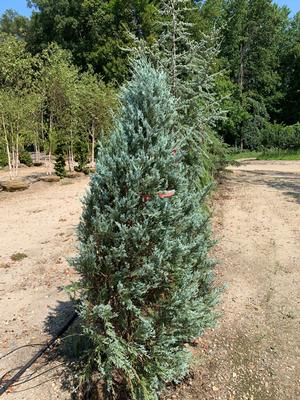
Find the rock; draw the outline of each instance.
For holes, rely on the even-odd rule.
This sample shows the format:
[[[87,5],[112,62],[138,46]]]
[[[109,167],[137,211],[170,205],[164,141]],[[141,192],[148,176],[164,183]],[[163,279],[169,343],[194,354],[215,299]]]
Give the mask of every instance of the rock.
[[[42,176],[40,179],[41,181],[46,182],[52,183],[53,182],[59,182],[60,180],[60,178],[56,175],[48,175],[46,176]]]
[[[72,172],[68,172],[66,176],[68,178],[73,179],[78,178],[84,175],[85,174],[78,172],[74,171]]]
[[[13,192],[17,191],[21,191],[25,190],[29,188],[30,184],[28,181],[22,180],[10,180],[8,181],[4,181],[0,182],[0,185],[4,191]]]

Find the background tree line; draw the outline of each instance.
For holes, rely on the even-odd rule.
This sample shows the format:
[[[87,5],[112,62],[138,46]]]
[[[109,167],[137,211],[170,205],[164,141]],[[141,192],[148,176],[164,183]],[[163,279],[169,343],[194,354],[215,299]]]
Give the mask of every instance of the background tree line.
[[[222,137],[229,144],[243,147],[274,146],[289,149],[299,147],[298,93],[299,41],[299,15],[291,20],[287,9],[278,7],[269,0],[211,0],[195,2],[191,0],[68,0],[37,0],[29,2],[35,7],[31,19],[26,19],[9,10],[1,19],[0,54],[0,143],[12,176],[17,174],[18,162],[24,158],[23,150],[34,150],[36,163],[43,151],[51,173],[52,155],[56,156],[55,171],[63,178],[66,163],[81,170],[95,163],[95,151],[98,143],[97,171],[90,183],[78,232],[80,244],[79,255],[71,262],[82,278],[68,289],[79,298],[77,307],[82,323],[82,336],[88,340],[77,362],[82,392],[90,399],[94,381],[107,399],[157,400],[166,383],[181,381],[188,374],[190,358],[186,345],[203,334],[206,328],[214,326],[217,316],[214,310],[220,292],[214,283],[213,262],[209,256],[212,247],[210,219],[205,201],[211,177],[225,163],[226,149]]]
[[[94,162],[94,146],[100,134],[106,132],[111,122],[111,107],[115,110],[117,102],[115,95],[119,88],[130,76],[130,48],[136,47],[137,40],[157,55],[157,61],[164,53],[165,63],[170,70],[168,60],[172,62],[172,42],[168,43],[167,31],[172,32],[170,15],[171,9],[164,13],[167,4],[172,7],[173,1],[157,0],[132,0],[125,2],[118,0],[97,1],[93,0],[35,0],[28,3],[34,8],[31,18],[24,18],[11,9],[2,15],[0,22],[1,38],[1,99],[2,104],[1,153],[2,163],[10,157],[11,166],[20,155],[19,149],[34,145],[37,155],[40,148],[50,155],[56,151],[58,140],[63,144],[57,148],[68,154],[68,159],[73,162],[76,149],[80,150],[77,156],[83,166],[88,158],[83,154],[89,154],[89,161]],[[198,120],[199,135],[206,131],[214,132],[207,142],[210,153],[219,155],[220,151],[218,137],[223,138],[227,144],[250,148],[280,146],[287,148],[299,135],[300,13],[290,19],[288,7],[279,7],[270,0],[208,0],[195,2],[190,0],[188,9],[179,9],[177,17],[181,23],[176,33],[178,41],[176,45],[178,70],[178,77],[184,82],[179,91],[188,84],[191,89],[196,69],[204,71],[192,89],[198,96],[196,100],[201,108],[202,121]],[[186,46],[198,56],[198,60],[184,57]],[[217,113],[212,110],[218,102]],[[209,110],[209,117],[205,120],[205,113]],[[212,123],[213,115],[219,116]],[[287,141],[278,137],[290,137]]]

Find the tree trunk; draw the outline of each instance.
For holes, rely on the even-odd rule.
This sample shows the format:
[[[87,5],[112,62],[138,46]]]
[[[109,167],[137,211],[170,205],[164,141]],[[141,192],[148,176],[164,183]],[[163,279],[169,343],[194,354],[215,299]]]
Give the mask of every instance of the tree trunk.
[[[244,86],[244,48],[243,44],[241,44],[240,49],[240,58],[239,75],[238,82],[240,89],[241,93],[243,92]]]
[[[16,152],[15,159],[16,165],[15,170],[15,174],[16,178],[18,175],[19,159],[19,135],[17,132],[16,145]]]
[[[72,172],[71,163],[71,149],[69,145],[68,154],[68,162],[69,172]]]
[[[13,145],[12,150],[12,164],[13,178],[16,176],[15,173],[16,164],[15,153],[15,148]]]
[[[10,178],[12,181],[13,177],[13,173],[12,169],[11,156],[10,152],[8,139],[7,134],[6,132],[5,134],[6,150],[7,154],[9,170]]]
[[[92,126],[92,148],[91,161],[91,165],[94,169],[95,165],[95,133],[94,126]]]
[[[49,151],[48,162],[47,171],[47,175],[52,175],[52,159],[51,161],[52,151],[51,147],[52,145],[52,113],[49,118]]]
[[[73,132],[71,129],[71,135],[70,152],[70,172],[73,171],[74,171],[74,162],[73,145]]]
[[[177,22],[175,6],[174,1],[172,1],[173,22],[173,26],[172,45],[172,83],[173,93],[176,97],[177,87],[177,68],[176,61],[177,49],[176,40],[177,26]]]
[[[8,161],[9,173],[11,181],[13,178],[12,164],[11,159],[11,155],[10,151],[8,138],[6,125],[5,122],[3,114],[2,115],[2,125],[4,133],[6,148],[7,157]]]

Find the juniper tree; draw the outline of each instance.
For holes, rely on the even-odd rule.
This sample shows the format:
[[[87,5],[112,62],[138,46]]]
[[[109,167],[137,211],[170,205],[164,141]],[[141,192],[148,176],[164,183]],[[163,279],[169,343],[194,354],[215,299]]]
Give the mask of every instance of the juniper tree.
[[[65,168],[66,164],[65,159],[65,146],[64,142],[60,139],[58,139],[56,150],[56,159],[54,168],[57,176],[61,177],[59,178],[63,178],[66,176],[66,172]]]
[[[209,165],[209,149],[213,144],[222,150],[221,140],[216,138],[214,132],[217,122],[224,117],[223,100],[218,94],[218,81],[223,74],[218,68],[219,45],[219,34],[216,29],[203,33],[197,41],[193,38],[192,32],[194,27],[191,17],[199,12],[196,4],[192,5],[190,0],[163,0],[160,8],[161,18],[161,35],[158,41],[152,48],[151,53],[155,64],[160,66],[167,72],[173,95],[179,99],[178,106],[179,106],[180,124],[176,132],[178,139],[182,135],[187,139],[186,146],[186,162],[189,166],[190,178],[193,185],[206,174],[206,169],[211,170],[213,166]]]
[[[172,132],[177,123],[176,102],[166,81],[166,75],[150,66],[144,59],[135,63],[132,79],[121,93],[122,109],[114,131],[105,147],[100,143],[96,170],[85,198],[83,212],[78,231],[80,253],[72,262],[81,277],[79,283],[73,287],[81,293],[79,311],[84,331],[92,344],[84,374],[88,378],[96,371],[105,384],[106,398],[115,399],[121,391],[127,399],[147,400],[158,399],[158,393],[167,382],[179,381],[187,374],[190,356],[185,344],[200,336],[206,327],[213,325],[215,317],[213,307],[217,300],[217,291],[213,286],[213,263],[207,255],[212,243],[210,236],[208,217],[200,203],[199,192],[190,188],[180,150],[174,151],[176,140]]]

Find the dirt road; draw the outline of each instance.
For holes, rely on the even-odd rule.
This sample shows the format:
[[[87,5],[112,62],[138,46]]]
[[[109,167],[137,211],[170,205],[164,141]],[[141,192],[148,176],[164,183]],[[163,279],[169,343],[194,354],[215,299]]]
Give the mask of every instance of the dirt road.
[[[0,192],[0,313],[1,319],[0,330],[0,378],[13,368],[22,366],[41,346],[34,346],[43,343],[64,324],[66,318],[72,311],[68,297],[62,288],[76,277],[73,271],[68,265],[66,258],[75,253],[75,228],[78,223],[81,210],[81,199],[87,186],[88,178],[84,177],[76,180],[66,180],[61,183],[34,183],[29,190],[17,193]],[[69,394],[62,392],[58,381],[60,373],[59,362],[48,364],[42,360],[26,373],[22,381],[27,382],[13,388],[12,393],[3,397],[15,400],[23,399],[28,400],[43,399],[48,400],[70,398]],[[34,345],[19,349],[7,357],[1,359],[3,355],[12,350],[28,344]],[[23,177],[26,173],[22,169]]]
[[[300,162],[276,162],[250,161],[242,162],[241,166],[232,168],[216,196],[214,226],[220,241],[215,251],[217,258],[223,262],[217,269],[219,282],[227,284],[220,307],[223,314],[218,327],[199,341],[199,346],[193,350],[195,354],[194,379],[184,385],[172,395],[179,399],[192,400],[300,400]]]
[[[226,285],[219,308],[222,314],[218,327],[201,338],[194,351],[193,379],[188,380],[177,389],[167,394],[166,399],[196,400],[300,400],[300,162],[266,162],[250,161],[233,168],[220,187],[215,200],[214,231],[219,240],[215,255],[222,262],[217,269],[218,281]],[[88,181],[83,179],[67,185],[36,183],[26,192],[14,194],[0,193],[0,220],[1,230],[0,253],[0,356],[17,346],[29,343],[39,343],[51,334],[48,316],[69,309],[69,304],[60,287],[75,277],[64,259],[75,250],[74,228],[78,221],[81,209],[80,200]],[[60,380],[61,368],[58,361],[48,364],[42,362],[34,369],[29,371],[24,378],[27,382],[13,388],[13,392],[3,397],[9,400],[70,399],[70,392],[62,389]],[[25,348],[0,361],[0,375],[17,364],[21,365],[36,348]],[[28,258],[13,262],[10,257],[17,252],[26,254]],[[60,325],[61,317],[55,324]]]

